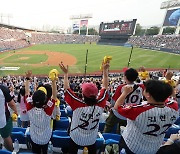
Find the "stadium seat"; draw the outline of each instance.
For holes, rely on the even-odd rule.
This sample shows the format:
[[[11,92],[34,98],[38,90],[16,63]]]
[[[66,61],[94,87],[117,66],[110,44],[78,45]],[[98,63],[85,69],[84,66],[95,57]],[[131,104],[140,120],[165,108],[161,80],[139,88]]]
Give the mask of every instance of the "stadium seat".
[[[26,129],[24,128],[17,127],[13,128],[11,136],[14,143],[15,139],[17,139],[18,140],[20,144],[26,144],[25,133]]]
[[[67,111],[65,109],[61,110],[60,108],[61,116],[62,117],[67,117]]]
[[[1,149],[0,152],[0,154],[11,154],[13,153],[7,150]]]
[[[60,106],[60,110],[64,110],[65,107],[62,103]]]
[[[64,131],[60,130],[62,131],[58,130],[54,130],[56,131],[53,131],[52,140],[53,147],[66,148],[70,147],[69,146],[70,137],[67,132],[68,131]]]
[[[104,140],[104,143],[100,150],[100,153],[105,151],[106,146],[108,145],[119,144],[120,139],[121,135],[117,134],[109,133],[103,133],[102,136]]]
[[[17,139],[18,140],[20,144],[26,144],[25,136],[23,132],[12,132],[11,136],[14,143],[15,139]]]
[[[62,136],[69,136],[68,132],[66,131],[68,130],[55,130],[54,132],[53,130],[53,135]]]
[[[96,140],[96,148],[98,149],[102,149],[103,146],[105,141],[101,133],[100,132]],[[100,136],[100,134],[101,134],[101,135]]]
[[[21,132],[25,133],[26,132],[26,128],[18,127],[13,127],[12,132]]]
[[[56,121],[55,131],[56,130],[67,130],[69,128],[70,124],[70,120],[69,119],[65,117],[61,117],[60,121]]]
[[[117,134],[107,133],[103,133],[102,136],[104,137],[105,143],[106,145],[111,144],[118,144],[120,140],[121,135]]]
[[[73,111],[71,108],[66,108],[67,114],[68,117],[72,117]]]
[[[180,126],[179,125],[175,125],[175,124],[171,126],[168,130],[165,135],[165,138],[169,138],[171,134],[177,134],[180,129]]]
[[[99,125],[99,130],[102,134],[103,133],[105,125],[105,122],[100,122]],[[117,125],[115,125],[112,130],[112,131],[110,132],[115,134],[116,133]]]
[[[99,131],[102,133],[104,131],[105,123],[106,122],[100,122],[99,125]]]
[[[20,117],[18,117],[17,122],[17,126],[20,127],[21,127],[22,121],[21,122]]]
[[[175,122],[176,125],[180,125],[180,116]]]

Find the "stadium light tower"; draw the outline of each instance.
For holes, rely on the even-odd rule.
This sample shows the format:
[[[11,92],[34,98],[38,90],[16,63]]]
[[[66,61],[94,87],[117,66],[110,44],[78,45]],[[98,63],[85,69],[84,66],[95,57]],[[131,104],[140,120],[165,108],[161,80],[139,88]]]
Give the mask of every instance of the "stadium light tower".
[[[80,35],[81,23],[82,25],[82,20],[86,20],[86,35],[88,35],[88,21],[91,17],[92,19],[92,14],[81,14],[79,15],[74,15],[70,16],[70,20],[78,20],[79,22],[79,27],[78,31],[79,29],[79,33]]]

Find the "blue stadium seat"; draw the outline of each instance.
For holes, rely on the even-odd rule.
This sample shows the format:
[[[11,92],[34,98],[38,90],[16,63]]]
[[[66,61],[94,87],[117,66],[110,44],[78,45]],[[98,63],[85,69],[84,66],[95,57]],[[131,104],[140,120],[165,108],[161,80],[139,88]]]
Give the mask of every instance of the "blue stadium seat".
[[[60,110],[61,114],[61,117],[67,117],[67,112],[64,108],[63,110]]]
[[[1,154],[11,154],[13,153],[7,150],[2,150],[1,148],[0,153]]]
[[[99,131],[102,133],[104,131],[105,123],[106,122],[100,122],[99,125]]]
[[[25,133],[26,132],[26,128],[18,127],[13,127],[12,132],[21,132]]]
[[[121,135],[117,134],[107,133],[103,133],[102,136],[104,137],[105,143],[106,145],[111,144],[119,144],[120,139]]]
[[[99,130],[102,134],[103,133],[105,125],[105,122],[100,122],[99,125]],[[116,133],[117,125],[117,123],[113,128],[111,132],[112,133]]]
[[[67,115],[68,117],[72,117],[73,111],[74,110],[67,110]]]
[[[25,137],[23,132],[12,132],[11,136],[14,143],[15,139],[17,139],[18,140],[20,144],[26,144],[26,142]]]
[[[61,117],[60,120],[61,121],[56,121],[55,131],[56,130],[67,130],[69,128],[70,124],[70,123],[69,119],[65,117]]]
[[[103,133],[102,136],[104,140],[104,143],[101,149],[100,148],[100,153],[105,151],[105,147],[108,145],[119,144],[120,139],[121,135],[117,134],[109,133]]]
[[[67,132],[68,131],[59,130],[55,130],[54,132],[53,130],[52,141],[53,147],[66,148],[68,148],[69,147],[70,137]]]
[[[180,131],[180,126],[178,125],[173,124],[168,130],[165,135],[165,138],[169,138],[171,134],[175,134],[178,133],[179,129]]]
[[[15,139],[17,139],[18,140],[20,144],[26,144],[25,133],[26,129],[25,128],[15,127],[14,127],[12,131],[12,132],[11,136],[14,143]]]
[[[63,110],[65,107],[63,104],[60,104],[60,110]]]
[[[20,127],[21,127],[22,123],[22,120],[21,122],[20,117],[18,117],[17,122],[17,126]]]
[[[55,130],[54,132],[53,130],[53,135],[62,136],[69,136],[68,132],[66,131],[68,130]]]
[[[96,148],[98,149],[102,149],[102,148],[104,144],[104,139],[102,138],[97,138],[96,141]]]
[[[176,125],[180,125],[180,116],[175,122]]]

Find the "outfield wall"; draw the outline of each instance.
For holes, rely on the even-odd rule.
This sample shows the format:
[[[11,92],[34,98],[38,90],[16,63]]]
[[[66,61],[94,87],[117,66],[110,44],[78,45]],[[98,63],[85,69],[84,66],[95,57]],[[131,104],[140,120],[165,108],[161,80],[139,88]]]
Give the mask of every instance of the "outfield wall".
[[[180,51],[175,50],[171,49],[163,48],[152,47],[144,46],[138,46],[139,48],[148,49],[161,51],[170,53],[179,54],[180,54]]]

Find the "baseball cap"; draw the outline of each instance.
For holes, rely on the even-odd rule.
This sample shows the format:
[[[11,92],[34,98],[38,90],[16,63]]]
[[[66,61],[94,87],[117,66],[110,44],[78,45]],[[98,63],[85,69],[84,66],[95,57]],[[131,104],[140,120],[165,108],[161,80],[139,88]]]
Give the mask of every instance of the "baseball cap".
[[[128,67],[124,67],[122,71],[125,72],[129,69]]]
[[[45,87],[40,87],[37,89],[43,91],[47,96],[47,91]]]
[[[38,90],[36,91],[35,91],[32,97],[33,103],[34,106],[40,108],[44,105],[45,105],[46,95],[43,91],[39,90]]]
[[[83,83],[82,86],[81,85],[83,95],[89,98],[92,96],[97,96],[98,94],[98,89],[95,84],[94,85],[91,81],[90,83]]]

